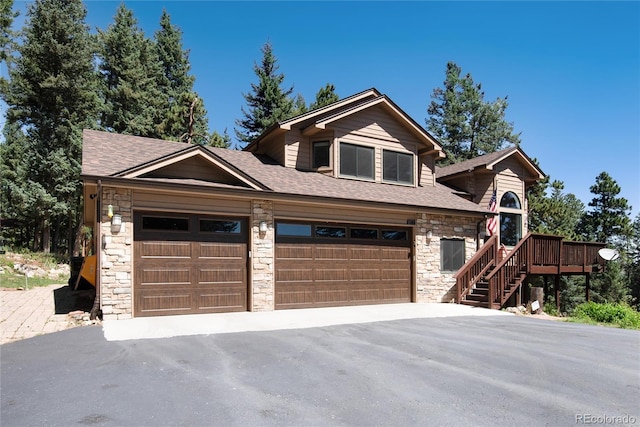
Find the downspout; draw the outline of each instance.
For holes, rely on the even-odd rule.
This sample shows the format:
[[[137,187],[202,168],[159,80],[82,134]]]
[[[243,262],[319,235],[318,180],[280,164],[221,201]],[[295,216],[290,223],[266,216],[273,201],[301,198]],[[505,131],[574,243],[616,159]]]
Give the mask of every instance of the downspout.
[[[95,240],[96,252],[96,263],[95,292],[94,303],[90,313],[90,319],[94,320],[97,318],[102,318],[101,303],[101,288],[100,284],[101,280],[101,261],[102,249],[101,226],[101,199],[102,189],[101,180],[98,180],[97,185],[96,210],[96,230],[95,232],[96,236]]]

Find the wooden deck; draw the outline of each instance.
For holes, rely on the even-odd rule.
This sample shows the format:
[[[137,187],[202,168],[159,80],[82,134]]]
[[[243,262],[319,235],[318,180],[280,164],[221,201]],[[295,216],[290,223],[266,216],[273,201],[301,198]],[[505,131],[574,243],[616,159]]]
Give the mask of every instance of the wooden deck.
[[[566,242],[562,236],[528,233],[502,260],[497,236],[493,236],[456,274],[457,303],[500,309],[521,285],[529,275],[554,275],[557,284],[561,275],[584,275],[588,278],[591,273],[604,270],[604,261],[598,254],[599,249],[606,247],[604,243],[594,242]]]

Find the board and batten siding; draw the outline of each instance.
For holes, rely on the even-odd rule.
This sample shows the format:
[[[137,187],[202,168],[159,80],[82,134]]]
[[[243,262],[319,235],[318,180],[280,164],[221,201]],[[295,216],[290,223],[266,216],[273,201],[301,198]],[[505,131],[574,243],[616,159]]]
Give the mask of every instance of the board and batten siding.
[[[251,212],[251,203],[249,200],[229,199],[225,199],[214,197],[207,197],[200,194],[195,195],[172,193],[150,192],[136,189],[133,193],[132,203],[134,209],[140,209],[155,210],[167,212],[181,212],[215,214],[227,214],[248,216]]]

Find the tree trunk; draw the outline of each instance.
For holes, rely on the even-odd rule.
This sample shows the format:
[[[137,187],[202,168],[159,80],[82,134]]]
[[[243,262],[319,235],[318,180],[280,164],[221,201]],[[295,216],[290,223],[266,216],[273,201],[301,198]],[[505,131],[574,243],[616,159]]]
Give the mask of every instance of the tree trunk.
[[[538,314],[542,313],[543,309],[544,301],[544,289],[541,287],[531,287],[530,300],[531,305],[535,301],[537,301],[540,307],[535,311],[532,306],[531,310],[532,314]]]

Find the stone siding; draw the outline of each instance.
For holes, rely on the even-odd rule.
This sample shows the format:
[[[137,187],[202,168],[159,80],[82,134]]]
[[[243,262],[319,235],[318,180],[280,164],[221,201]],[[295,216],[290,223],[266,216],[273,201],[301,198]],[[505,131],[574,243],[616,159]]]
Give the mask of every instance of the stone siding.
[[[102,192],[100,217],[101,221],[100,227],[101,241],[100,277],[101,305],[104,320],[128,319],[132,317],[132,280],[133,258],[133,225],[132,202],[132,191],[127,189],[103,187]],[[112,231],[111,219],[108,215],[108,205],[113,205],[113,213],[121,215],[122,219],[122,226],[119,232]]]
[[[252,205],[251,246],[252,259],[251,257],[251,282],[250,291],[252,295],[251,306],[251,311],[273,311],[275,306],[274,297],[274,287],[275,283],[274,269],[275,233],[273,217],[273,202],[265,200],[253,200]],[[267,232],[260,232],[259,225],[261,221],[267,222]]]
[[[448,238],[465,239],[465,263],[476,253],[477,226],[478,218],[446,215],[418,214],[416,218],[416,236],[415,240],[416,254],[416,302],[454,302],[456,295],[456,286],[454,276],[455,272],[441,272],[440,239]],[[433,234],[431,238],[427,237],[429,231]]]

